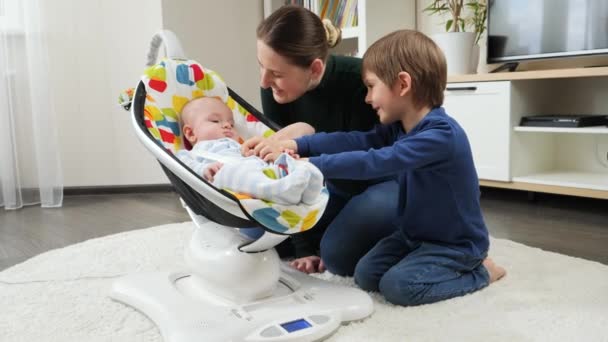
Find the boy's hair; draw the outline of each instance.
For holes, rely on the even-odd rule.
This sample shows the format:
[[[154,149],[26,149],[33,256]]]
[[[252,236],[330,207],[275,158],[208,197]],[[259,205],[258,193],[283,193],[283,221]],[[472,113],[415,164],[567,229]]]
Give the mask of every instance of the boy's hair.
[[[428,37],[420,32],[412,30],[398,30],[381,38],[370,46],[365,53],[363,59],[363,72],[373,72],[385,85],[392,86],[397,79],[398,73],[404,71],[410,74],[412,81],[412,92],[414,104],[418,107],[428,105],[434,108],[443,105],[444,93],[447,80],[447,67],[444,55],[440,48]]]

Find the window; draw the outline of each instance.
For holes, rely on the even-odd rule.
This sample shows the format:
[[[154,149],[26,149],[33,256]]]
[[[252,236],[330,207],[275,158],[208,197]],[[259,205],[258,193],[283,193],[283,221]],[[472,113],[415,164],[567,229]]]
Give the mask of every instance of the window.
[[[23,33],[23,24],[20,8],[23,5],[21,1],[17,0],[0,0],[0,32],[10,34]]]

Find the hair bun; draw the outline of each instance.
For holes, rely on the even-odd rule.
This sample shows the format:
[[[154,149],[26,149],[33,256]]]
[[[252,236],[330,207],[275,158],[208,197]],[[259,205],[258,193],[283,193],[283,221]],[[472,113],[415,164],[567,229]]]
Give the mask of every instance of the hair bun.
[[[335,47],[341,40],[341,33],[342,35],[341,29],[340,29],[333,25],[333,24],[330,19],[325,18],[322,21],[326,33],[326,37],[328,42],[328,46],[331,48]]]

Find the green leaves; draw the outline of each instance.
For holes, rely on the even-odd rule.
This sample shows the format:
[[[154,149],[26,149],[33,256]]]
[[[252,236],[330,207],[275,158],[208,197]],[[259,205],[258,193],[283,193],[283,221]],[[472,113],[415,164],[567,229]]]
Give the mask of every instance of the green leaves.
[[[428,15],[438,15],[442,16],[448,12],[452,18],[445,21],[445,32],[465,32],[469,30],[476,33],[475,43],[478,43],[486,28],[486,10],[487,4],[486,0],[467,0],[466,4],[464,0],[434,0],[422,11],[430,14]],[[464,16],[464,8],[469,16]]]
[[[425,12],[430,12],[430,15],[439,14],[437,13],[441,14],[449,10],[448,6],[446,1],[436,0],[435,0],[424,9],[422,10]]]
[[[486,18],[487,14],[486,9],[486,0],[477,0],[475,1],[471,0],[466,3],[466,6],[472,14],[467,19],[467,24],[473,28],[473,31],[477,33],[476,36],[475,42],[477,45],[479,41],[486,28]]]

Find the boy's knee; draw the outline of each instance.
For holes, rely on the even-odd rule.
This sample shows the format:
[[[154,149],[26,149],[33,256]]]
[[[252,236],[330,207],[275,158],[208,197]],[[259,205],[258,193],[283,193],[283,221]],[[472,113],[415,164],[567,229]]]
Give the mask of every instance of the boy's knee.
[[[362,289],[369,292],[378,292],[380,279],[376,274],[378,272],[374,272],[374,269],[362,259],[356,266],[354,272],[354,279],[356,284]]]
[[[395,305],[408,306],[412,306],[425,304],[433,301],[426,296],[429,290],[429,285],[412,283],[398,277],[395,277],[388,272],[379,282],[379,291],[387,301]]]

